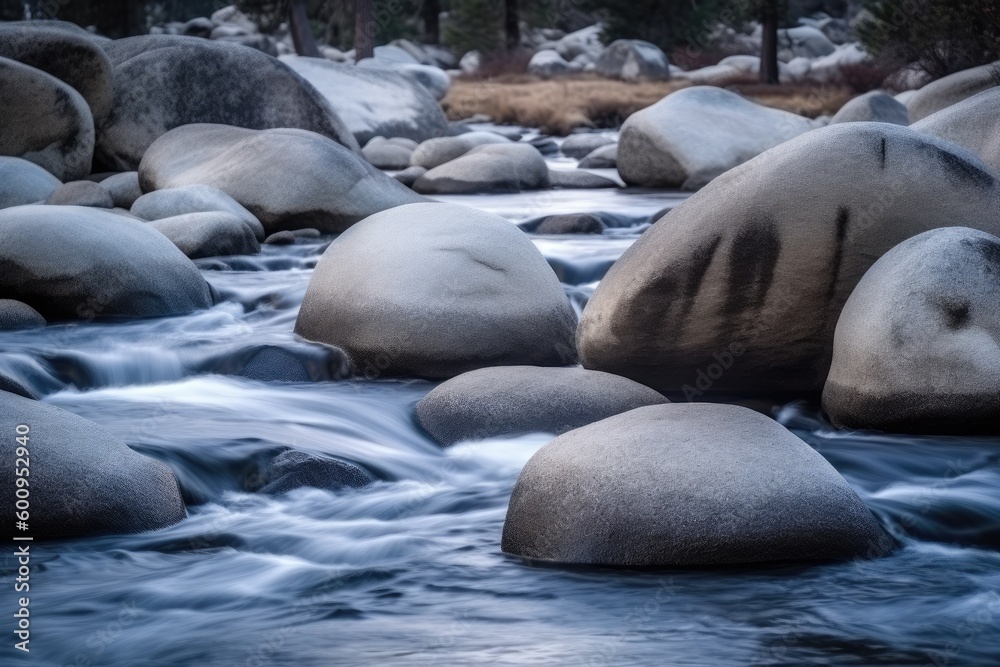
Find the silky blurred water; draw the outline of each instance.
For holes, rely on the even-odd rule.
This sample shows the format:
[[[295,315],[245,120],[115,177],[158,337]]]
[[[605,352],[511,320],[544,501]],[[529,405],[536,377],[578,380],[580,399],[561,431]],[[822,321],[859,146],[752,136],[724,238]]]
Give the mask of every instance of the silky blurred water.
[[[305,383],[258,382],[225,373],[225,359],[254,346],[273,345],[296,352],[311,347],[290,333],[313,266],[330,239],[288,247],[267,247],[261,256],[200,261],[204,274],[226,302],[190,316],[125,323],[89,323],[0,335],[0,366],[56,405],[103,425],[138,451],[163,461],[178,475],[188,507],[188,520],[155,533],[34,544],[31,655],[16,654],[9,635],[0,648],[2,664],[67,665],[327,666],[332,665],[1000,665],[1000,439],[902,437],[833,431],[805,404],[777,406],[773,415],[825,455],[901,543],[895,554],[881,560],[831,564],[639,572],[535,566],[501,554],[499,544],[508,498],[521,466],[550,436],[542,434],[438,447],[413,422],[412,405],[434,385],[424,381],[352,380]],[[348,459],[368,469],[380,481],[365,489],[337,492],[304,488],[276,498],[254,493],[269,459],[287,447]],[[533,238],[563,280],[567,292],[581,308],[608,265],[638,237],[640,227],[599,236]],[[561,212],[599,210],[608,195],[588,190]],[[3,586],[9,591],[14,567],[9,550],[3,553]],[[664,197],[634,195],[644,211],[658,208]],[[487,209],[518,205],[509,198],[480,200]]]

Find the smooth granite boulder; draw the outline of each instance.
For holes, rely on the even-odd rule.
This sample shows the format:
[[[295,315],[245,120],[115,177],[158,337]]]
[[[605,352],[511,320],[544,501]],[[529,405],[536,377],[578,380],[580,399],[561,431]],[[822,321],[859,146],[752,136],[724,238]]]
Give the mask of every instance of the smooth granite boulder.
[[[527,366],[505,366],[479,369],[462,374],[439,385],[417,403],[415,409],[418,422],[438,442],[446,446],[462,441],[539,432],[559,434],[638,407],[666,403],[667,399],[654,390],[622,377],[575,367],[564,368]]]
[[[515,192],[549,187],[548,168],[540,152],[529,144],[509,142],[476,146],[462,156],[428,171],[414,182],[413,189],[422,194],[462,194]]]
[[[159,529],[184,520],[186,513],[176,479],[168,467],[155,459],[139,454],[98,425],[52,405],[0,391],[0,422],[8,436],[0,440],[0,450],[4,461],[0,466],[0,482],[13,493],[15,486],[15,459],[23,455],[16,449],[25,445],[30,455],[30,535],[36,539],[135,533]],[[5,525],[14,526],[16,508],[12,499],[1,511]],[[27,428],[27,439],[19,443],[15,437]]]
[[[0,293],[28,304],[49,320],[73,320],[100,317],[116,318],[180,315],[211,306],[212,299],[208,285],[192,262],[162,235],[144,224],[106,210],[74,206],[29,205],[0,210]]]
[[[833,124],[847,122],[886,122],[905,126],[909,124],[908,110],[904,105],[889,95],[878,91],[872,91],[849,100],[836,114],[829,123]]]
[[[61,184],[59,180],[43,168],[23,158],[0,156],[0,209],[40,202],[48,198]]]
[[[609,270],[589,301],[580,322],[578,343],[584,367],[626,376],[662,391],[684,391],[699,395],[709,390],[763,393],[820,391],[829,369],[834,330],[841,309],[862,276],[880,256],[905,239],[937,227],[962,225],[1000,234],[1000,184],[990,169],[965,149],[904,127],[881,123],[845,123],[815,130],[773,149],[723,175],[665,215],[638,239]],[[741,352],[734,360],[733,345]]]
[[[617,168],[618,148],[618,144],[616,143],[595,149],[580,160],[577,167],[582,169],[613,168]]]
[[[492,132],[482,131],[474,131],[451,137],[442,137],[429,139],[421,143],[413,153],[411,159],[411,165],[431,169],[454,160],[480,145],[510,143],[509,139]]]
[[[133,205],[143,194],[139,182],[137,171],[117,173],[100,181],[100,186],[106,190],[111,196],[114,206],[118,208],[130,209]]]
[[[929,231],[904,241],[886,253],[867,271],[845,304],[836,327],[831,370],[824,389],[823,404],[834,423],[851,428],[867,428],[899,432],[932,433],[979,432],[1000,433],[1000,237],[968,228],[952,227]]]
[[[602,51],[596,62],[596,72],[604,77],[633,81],[644,79],[670,79],[669,61],[665,53],[656,45],[640,40],[620,39],[613,42]]]
[[[529,239],[513,225],[498,216],[457,205],[428,203],[403,206],[374,215],[340,235],[328,248],[314,270],[294,330],[306,339],[334,345],[348,352],[360,374],[446,378],[481,367],[524,364],[548,366],[575,364],[573,341],[575,317],[568,299],[550,267]]]
[[[401,138],[392,138],[388,139],[379,136],[373,138],[363,147],[362,152],[366,160],[378,169],[389,170],[404,170],[409,168],[412,154],[417,146],[412,140]]]
[[[533,221],[519,225],[523,229],[531,233],[544,235],[551,234],[601,234],[606,229],[606,225],[597,215],[586,213],[579,213],[575,214],[562,214],[552,215]]]
[[[514,488],[503,529],[501,548],[505,553],[555,563],[635,567],[744,564],[783,561],[827,561],[878,557],[888,553],[894,544],[848,483],[821,455],[775,421],[748,409],[732,405],[696,403],[644,406],[569,432],[542,447],[525,465]]]
[[[62,181],[82,179],[90,173],[95,141],[94,122],[89,107],[83,97],[69,85],[43,71],[10,59],[0,57],[0,119],[4,119],[0,131],[0,155],[20,157],[43,168]]]
[[[997,173],[1000,173],[1000,85],[986,90],[935,113],[914,124],[912,129],[955,143],[972,151]]]
[[[376,169],[350,150],[327,138],[311,132],[294,129],[252,130],[208,124],[176,128],[159,138],[145,154],[139,169],[141,187],[147,192],[196,184],[210,185],[221,190],[256,216],[268,234],[285,229],[316,228],[324,232],[340,232],[361,219],[388,208],[424,200],[407,188]]]
[[[619,187],[619,183],[609,178],[580,169],[568,170],[561,169],[559,170],[549,170],[548,176],[549,186],[553,188],[574,189],[585,189],[614,188]]]
[[[10,299],[0,299],[0,330],[15,330],[32,329],[44,327],[47,323],[44,317],[34,309],[22,302]]]
[[[109,192],[93,181],[83,180],[68,182],[57,187],[43,203],[50,205],[71,205],[110,209],[114,207],[114,202]]]
[[[909,100],[907,105],[911,122],[915,123],[947,107],[951,106],[991,88],[1000,87],[1000,61],[991,64],[960,71],[932,82],[919,89]]]
[[[112,106],[111,62],[98,43],[86,32],[79,33],[47,21],[18,21],[8,23],[0,22],[0,57],[11,59],[41,70],[66,83],[80,94],[88,105],[95,122],[99,123],[107,116]]]
[[[323,96],[310,84],[280,61],[257,50],[234,44],[191,37],[164,35],[146,35],[111,41],[103,45],[113,65],[114,104],[110,116],[98,127],[97,160],[110,170],[119,171],[135,170],[148,147],[159,137],[174,128],[194,123],[213,123],[259,130],[274,128],[296,128],[318,133],[355,151],[360,150],[357,142]]]
[[[144,220],[151,221],[193,213],[216,212],[226,213],[240,219],[251,231],[256,239],[261,240],[265,237],[264,228],[256,216],[219,188],[208,185],[195,184],[152,191],[137,198],[129,209],[132,214]]]
[[[560,147],[561,152],[567,157],[578,159],[582,159],[595,150],[604,146],[616,144],[615,139],[599,134],[587,133],[569,135],[563,142]]]
[[[216,211],[191,213],[157,219],[146,224],[165,236],[187,256],[192,259],[216,256],[248,254],[256,254],[260,252],[260,245],[253,231],[243,219],[229,213]]]
[[[708,86],[697,86],[676,91],[655,104],[631,115],[622,126],[618,154],[617,166],[623,180],[630,185],[696,190],[719,175],[755,157],[764,151],[815,128],[813,121],[795,114],[762,106],[726,90]]]
[[[438,102],[424,86],[413,82],[404,75],[381,68],[371,68],[339,63],[324,59],[293,56],[282,56],[281,61],[311,83],[327,100],[359,143],[363,145],[375,136],[402,137],[420,141],[447,134],[447,120]]]

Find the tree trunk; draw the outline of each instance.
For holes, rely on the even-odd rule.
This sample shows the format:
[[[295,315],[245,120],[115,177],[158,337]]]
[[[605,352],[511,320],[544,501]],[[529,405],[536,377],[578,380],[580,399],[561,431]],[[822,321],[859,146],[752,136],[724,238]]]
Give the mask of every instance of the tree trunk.
[[[762,17],[762,26],[763,32],[760,75],[761,83],[774,84],[779,83],[779,71],[777,54],[778,46],[778,0],[763,0]]]
[[[520,47],[520,37],[518,7],[518,0],[505,0],[505,22],[506,46],[508,50],[514,50]]]
[[[355,7],[355,32],[354,36],[355,62],[359,62],[364,59],[373,57],[375,39],[377,28],[374,18],[373,0],[357,0]]]
[[[440,4],[439,0],[424,0],[423,7],[423,18],[427,43],[436,45],[440,43],[440,24],[439,20],[440,10]]]
[[[289,26],[296,54],[300,56],[317,57],[321,56],[308,23],[307,8],[307,0],[289,0]]]

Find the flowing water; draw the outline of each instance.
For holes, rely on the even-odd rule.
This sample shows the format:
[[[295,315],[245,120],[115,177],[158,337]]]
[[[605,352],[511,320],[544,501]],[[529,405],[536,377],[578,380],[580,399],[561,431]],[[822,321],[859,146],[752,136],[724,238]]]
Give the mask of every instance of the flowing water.
[[[27,665],[207,666],[450,665],[997,665],[1000,656],[1000,439],[896,437],[831,431],[806,404],[785,405],[773,414],[827,457],[901,543],[895,554],[881,560],[831,564],[638,572],[536,566],[502,554],[498,545],[509,495],[522,465],[550,437],[542,434],[438,447],[413,423],[412,405],[434,385],[424,381],[350,380],[304,383],[260,382],[226,374],[226,359],[265,344],[300,352],[309,348],[290,333],[311,272],[328,240],[287,247],[266,247],[261,256],[200,261],[206,277],[225,300],[214,308],[182,317],[124,323],[87,323],[0,335],[0,367],[44,395],[44,400],[99,423],[137,450],[167,463],[180,480],[190,517],[178,525],[149,534],[36,543],[32,580],[32,650]],[[677,194],[573,191],[558,194],[447,198],[522,220],[547,212],[608,211],[632,218],[636,226],[613,229],[603,236],[533,238],[581,308],[608,265],[635,240],[649,216],[684,198]],[[368,469],[381,481],[367,488],[336,493],[305,488],[275,498],[254,492],[269,458],[287,447],[344,458]],[[16,565],[7,550],[1,568],[7,591]],[[1,664],[15,664],[10,635],[0,647]]]

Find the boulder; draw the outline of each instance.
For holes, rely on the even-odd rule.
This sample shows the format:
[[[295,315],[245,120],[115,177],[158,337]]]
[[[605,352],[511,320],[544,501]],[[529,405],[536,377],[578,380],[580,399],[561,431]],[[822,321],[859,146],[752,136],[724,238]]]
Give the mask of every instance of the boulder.
[[[135,216],[146,221],[153,221],[191,213],[222,212],[240,219],[258,240],[263,239],[265,234],[262,224],[250,211],[219,188],[209,185],[194,184],[152,191],[140,197],[133,202],[130,212]]]
[[[269,245],[293,245],[296,241],[296,237],[292,232],[285,230],[268,235],[264,240],[263,243]]]
[[[367,69],[399,75],[407,79],[412,83],[424,87],[434,100],[441,101],[447,94],[451,85],[451,79],[443,70],[438,67],[420,64],[395,63],[391,64],[375,59],[364,59],[358,66]]]
[[[601,147],[594,150],[581,159],[577,166],[580,168],[589,168],[593,169],[602,168],[617,168],[618,143]]]
[[[463,156],[428,171],[413,184],[413,189],[422,194],[460,194],[516,192],[548,187],[548,169],[540,153],[531,145],[520,143],[478,145]]]
[[[260,252],[260,246],[252,228],[247,225],[245,220],[230,213],[216,211],[191,213],[156,219],[146,224],[165,236],[187,256],[192,259],[215,256],[256,254]]]
[[[210,185],[221,190],[247,209],[262,223],[267,234],[286,229],[313,227],[325,232],[340,232],[356,222],[376,212],[422,199],[336,142],[314,133],[298,129],[250,130],[224,126],[203,124],[176,128],[158,139],[145,154],[139,169],[141,187],[147,192],[196,184]]]
[[[286,450],[272,460],[268,469],[268,482],[259,492],[278,495],[303,487],[311,487],[333,491],[349,488],[361,488],[374,482],[375,478],[364,469],[356,465],[342,460],[319,456],[296,450]]]
[[[503,530],[501,549],[509,554],[547,562],[625,567],[744,564],[783,561],[826,561],[883,556],[893,548],[893,542],[843,477],[815,450],[773,420],[743,407],[719,404],[668,404],[638,408],[566,433],[541,448],[525,465],[513,490]]]
[[[44,317],[34,309],[22,302],[10,299],[0,299],[0,331],[31,329],[44,327],[47,323]]]
[[[549,186],[553,188],[576,189],[590,189],[619,187],[619,183],[600,175],[591,173],[580,169],[574,170],[549,170]]]
[[[779,59],[786,62],[798,57],[802,57],[814,59],[833,54],[837,46],[819,29],[808,26],[800,26],[778,31],[778,39]]]
[[[61,181],[81,179],[90,173],[94,149],[94,123],[89,107],[83,97],[69,85],[39,69],[5,58],[0,58],[0,118],[4,118],[0,131],[0,155],[19,157],[41,166]]]
[[[0,189],[0,209],[43,201],[61,184],[59,180],[40,166],[21,158],[0,156],[0,181],[3,185]]]
[[[567,34],[558,40],[553,47],[560,56],[566,60],[571,61],[580,56],[586,56],[595,61],[604,49],[602,41],[603,26],[596,24]]]
[[[97,159],[112,171],[135,170],[148,147],[158,138],[173,128],[196,123],[215,123],[259,130],[273,128],[295,128],[316,132],[353,150],[360,150],[357,142],[323,96],[305,80],[279,61],[259,51],[228,43],[181,36],[148,35],[116,40],[103,46],[113,65],[114,107],[98,133]]]
[[[404,170],[410,166],[410,159],[416,147],[411,145],[413,140],[395,138],[389,139],[382,137],[374,137],[363,147],[362,152],[366,160],[377,168],[388,170]]]
[[[862,64],[871,63],[871,57],[859,44],[851,43],[838,46],[833,52],[826,56],[808,61],[809,66],[805,75],[814,82],[840,84],[844,83],[843,72],[844,68]],[[802,65],[792,66],[799,59],[793,59],[789,64],[789,71],[795,73]]]
[[[181,34],[194,37],[209,38],[215,26],[209,17],[197,17],[186,22],[181,30]]]
[[[871,265],[897,243],[930,229],[958,224],[1000,233],[1000,183],[983,163],[962,148],[901,126],[879,123],[842,123],[813,131],[775,148],[725,174],[669,212],[640,237],[610,269],[587,304],[579,328],[579,347],[584,366],[631,378],[662,391],[673,390],[696,396],[710,390],[759,393],[819,391],[829,368],[836,320],[851,291]]]
[[[477,73],[481,63],[482,57],[479,51],[475,50],[466,53],[462,56],[458,63],[461,73],[468,75],[473,75]]]
[[[526,364],[546,366],[573,364],[576,358],[573,343],[575,317],[566,295],[548,264],[528,238],[513,225],[500,217],[458,205],[428,203],[413,204],[376,214],[348,230],[330,245],[315,268],[294,329],[302,337],[345,349],[360,372],[369,377],[382,375],[445,378],[485,366]]]
[[[602,234],[606,227],[598,216],[587,213],[577,213],[575,214],[566,214],[550,215],[530,223],[530,228],[522,224],[521,228],[532,233],[539,234]]]
[[[909,125],[909,121],[907,108],[891,96],[878,91],[873,91],[854,98],[845,104],[834,116],[830,124],[849,122],[882,122],[903,125]]]
[[[477,369],[455,377],[436,387],[416,404],[416,416],[421,426],[440,444],[449,445],[462,441],[541,432],[559,434],[640,407],[668,402],[658,392],[630,380],[609,374],[575,367],[562,368],[527,366],[506,366]]]
[[[0,57],[12,59],[45,72],[69,85],[81,95],[88,105],[95,122],[99,123],[107,116],[112,104],[111,63],[99,44],[88,35],[50,25],[42,21],[19,21],[0,24]]]
[[[528,74],[545,78],[566,74],[570,69],[569,64],[557,51],[550,49],[545,49],[537,52],[532,56],[527,66],[527,72]]]
[[[28,303],[48,320],[72,320],[99,317],[154,317],[184,314],[213,305],[209,287],[195,266],[166,238],[143,223],[100,209],[72,206],[42,206],[31,205],[0,210],[0,294]]]
[[[415,182],[428,171],[426,168],[416,166],[412,166],[400,171],[393,175],[393,178],[408,187],[412,187]]]
[[[830,373],[823,392],[823,404],[834,423],[850,428],[865,428],[896,432],[939,433],[1000,432],[1000,238],[974,229],[951,227],[932,230],[903,241],[880,258],[865,274],[845,304],[836,327]]]
[[[110,209],[115,207],[114,202],[109,192],[96,183],[88,180],[72,181],[61,185],[54,190],[43,203],[50,205],[71,205]]]
[[[363,145],[375,136],[404,137],[419,141],[448,134],[447,120],[439,104],[426,88],[413,82],[404,76],[379,67],[370,68],[338,63],[324,59],[293,56],[282,56],[281,61],[311,83],[327,100],[359,143]]]
[[[137,171],[118,173],[100,181],[100,186],[110,194],[115,207],[126,209],[130,209],[143,194],[139,182]]]
[[[761,106],[727,90],[711,87],[691,87],[674,92],[652,106],[632,114],[622,125],[617,166],[622,178],[629,185],[674,188],[693,190],[702,187],[719,175],[755,157],[766,150],[812,129],[815,125],[809,119],[787,112]]]
[[[564,156],[580,160],[595,150],[604,146],[617,144],[615,140],[611,138],[600,134],[587,133],[569,135],[562,143],[560,149]]]
[[[1000,61],[994,63],[954,73],[924,86],[913,95],[908,104],[910,121],[914,123],[945,108],[958,103],[983,91],[1000,86]]]
[[[433,138],[420,143],[411,157],[411,165],[431,169],[451,161],[465,154],[477,146],[491,144],[502,144],[511,143],[509,139],[492,132],[482,131],[474,131],[464,133],[458,136]]]
[[[20,456],[17,449],[23,445],[16,440],[19,424],[29,429],[25,443],[30,456],[30,535],[36,539],[134,533],[159,529],[184,520],[186,513],[175,476],[165,464],[134,451],[100,426],[52,405],[3,392],[0,396],[0,421],[9,435],[0,441],[0,451],[8,463],[0,467],[0,480],[12,493],[15,486],[15,459]],[[9,527],[15,524],[15,506],[13,500],[3,507],[3,520]]]
[[[747,79],[747,74],[739,69],[728,65],[718,64],[676,74],[675,77],[689,82],[695,86],[710,86],[723,87]]]
[[[629,81],[635,81],[643,79],[670,79],[669,62],[664,52],[656,46],[648,42],[637,40],[620,39],[613,42],[602,51],[596,62],[595,71],[602,76]]]
[[[1000,173],[1000,96],[1000,87],[993,87],[930,115],[911,126],[914,130],[941,138],[967,148],[978,156],[997,173]]]

